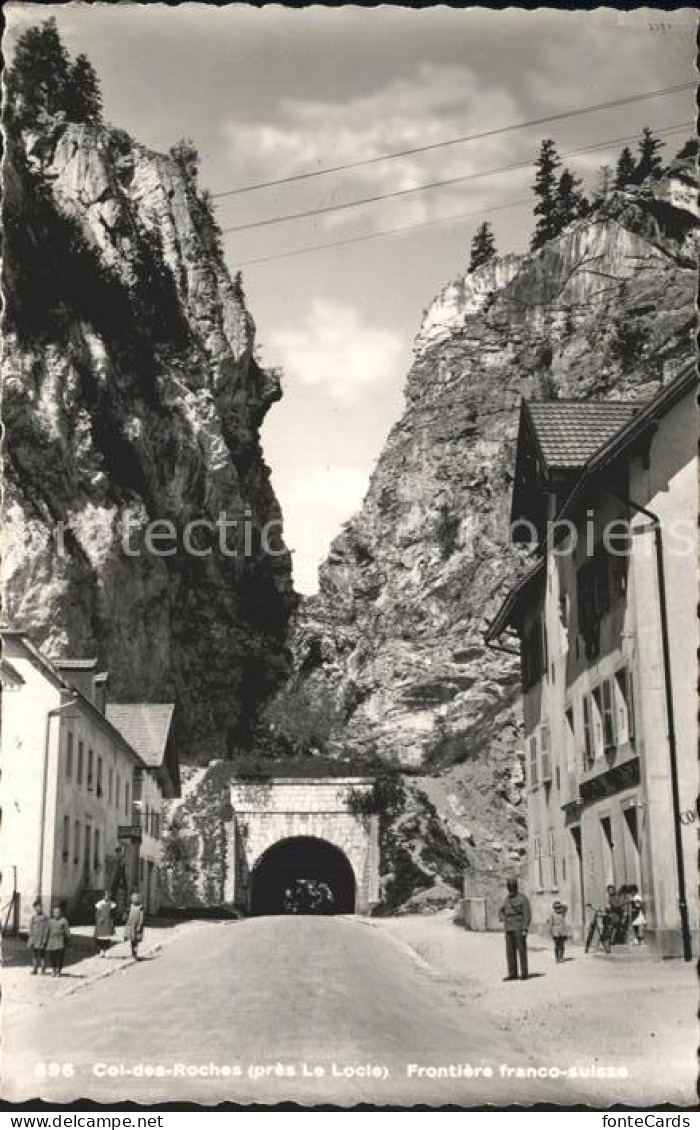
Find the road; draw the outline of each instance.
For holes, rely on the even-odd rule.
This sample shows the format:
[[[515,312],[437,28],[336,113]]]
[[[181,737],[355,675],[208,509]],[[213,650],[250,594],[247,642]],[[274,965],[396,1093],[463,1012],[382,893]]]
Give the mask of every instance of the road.
[[[130,1099],[141,1102],[198,1101],[333,1103],[461,1104],[555,1101],[571,1103],[583,1098],[573,1082],[500,1077],[500,1064],[525,1067],[534,1060],[512,1031],[505,1036],[482,1006],[463,1002],[401,943],[366,921],[351,918],[269,917],[233,923],[198,923],[172,940],[160,953],[31,1012],[9,1019],[3,1027],[3,1096],[13,1102],[39,1097],[51,1102],[88,1098],[108,1103]],[[434,1079],[417,1068],[451,1068],[453,1075]],[[536,981],[516,986],[515,991],[530,992]],[[143,1077],[148,1069],[168,1075]],[[491,1077],[478,1074],[478,1068],[489,1068]]]

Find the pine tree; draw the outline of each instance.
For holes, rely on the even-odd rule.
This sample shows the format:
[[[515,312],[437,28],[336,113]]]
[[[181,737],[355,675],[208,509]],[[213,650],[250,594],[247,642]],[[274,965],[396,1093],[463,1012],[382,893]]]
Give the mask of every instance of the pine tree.
[[[66,94],[66,111],[70,120],[76,122],[82,122],[97,125],[102,123],[102,99],[99,80],[93,67],[86,55],[79,54],[70,69]]]
[[[472,240],[470,256],[469,274],[496,257],[497,253],[493,231],[489,222],[485,220],[477,230]]]
[[[659,177],[662,165],[662,161],[658,151],[663,147],[663,142],[658,138],[654,136],[652,132],[648,127],[644,127],[638,146],[639,158],[634,175],[634,182],[639,185],[649,176]]]
[[[633,155],[629,147],[625,146],[620,153],[616,167],[615,182],[616,189],[623,189],[633,181],[636,167]]]
[[[555,235],[570,223],[584,215],[588,210],[588,202],[580,190],[581,180],[571,173],[569,169],[565,167],[559,179],[555,201]]]
[[[198,178],[200,157],[197,149],[192,139],[188,137],[181,137],[169,150],[169,156],[177,163],[184,174],[192,181],[196,184]]]
[[[19,128],[30,127],[36,124],[42,113],[54,114],[66,108],[66,94],[69,83],[70,69],[69,55],[61,41],[57,28],[56,21],[54,17],[29,28],[18,38],[15,53],[7,78],[9,116]]]
[[[599,168],[596,182],[595,195],[598,200],[605,200],[609,195],[613,186],[613,175],[611,167],[606,164]]]
[[[556,198],[557,181],[556,172],[561,163],[554,143],[550,138],[542,142],[536,165],[536,175],[533,190],[538,199],[533,212],[538,218],[531,241],[532,250],[540,247],[557,233]]]

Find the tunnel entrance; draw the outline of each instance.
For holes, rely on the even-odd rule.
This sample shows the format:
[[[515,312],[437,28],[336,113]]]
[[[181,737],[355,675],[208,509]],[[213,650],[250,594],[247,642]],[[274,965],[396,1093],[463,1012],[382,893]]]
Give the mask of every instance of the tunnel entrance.
[[[313,837],[292,837],[275,843],[262,854],[251,872],[250,911],[253,916],[288,914],[346,914],[355,912],[355,879],[352,867],[343,852],[328,841]]]

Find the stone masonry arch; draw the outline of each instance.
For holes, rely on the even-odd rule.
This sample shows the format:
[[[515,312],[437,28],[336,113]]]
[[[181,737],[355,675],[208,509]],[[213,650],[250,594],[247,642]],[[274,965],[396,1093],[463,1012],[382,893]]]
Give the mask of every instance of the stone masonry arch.
[[[226,902],[245,912],[250,911],[251,874],[263,855],[274,845],[282,842],[303,839],[325,842],[342,852],[352,869],[355,882],[355,913],[366,915],[379,900],[378,816],[358,815],[351,811],[348,801],[351,792],[370,792],[373,782],[367,778],[298,778],[278,777],[259,779],[234,779],[231,786],[231,803],[232,817],[227,831],[228,855]]]

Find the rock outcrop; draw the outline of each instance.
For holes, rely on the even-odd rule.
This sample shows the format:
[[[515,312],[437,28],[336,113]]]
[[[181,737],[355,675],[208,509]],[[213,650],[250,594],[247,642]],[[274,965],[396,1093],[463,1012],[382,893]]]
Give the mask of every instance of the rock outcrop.
[[[508,544],[508,518],[519,404],[522,398],[647,398],[692,354],[695,323],[696,185],[692,154],[688,153],[658,179],[613,195],[537,252],[490,264],[446,286],[424,317],[406,387],[404,413],[390,433],[373,474],[361,511],[344,527],[320,570],[320,593],[302,602],[292,636],[297,686],[333,694],[345,721],[335,729],[330,745],[345,757],[376,754],[416,775],[446,826],[460,836],[473,870],[486,885],[506,867],[515,867],[523,854],[522,767],[520,763],[517,660],[484,647],[483,631],[522,563]]]
[[[148,151],[119,130],[64,122],[59,115],[9,141],[5,165],[4,357],[4,617],[26,628],[47,654],[96,655],[110,672],[110,694],[120,699],[176,700],[180,719],[182,759],[199,763],[227,755],[246,741],[260,704],[286,675],[284,640],[294,599],[289,556],[282,541],[280,513],[260,447],[259,430],[267,409],[282,395],[276,374],[261,369],[255,358],[255,328],[238,279],[232,280],[225,265],[211,206],[185,161]],[[266,527],[275,554],[263,552],[259,540]]]

